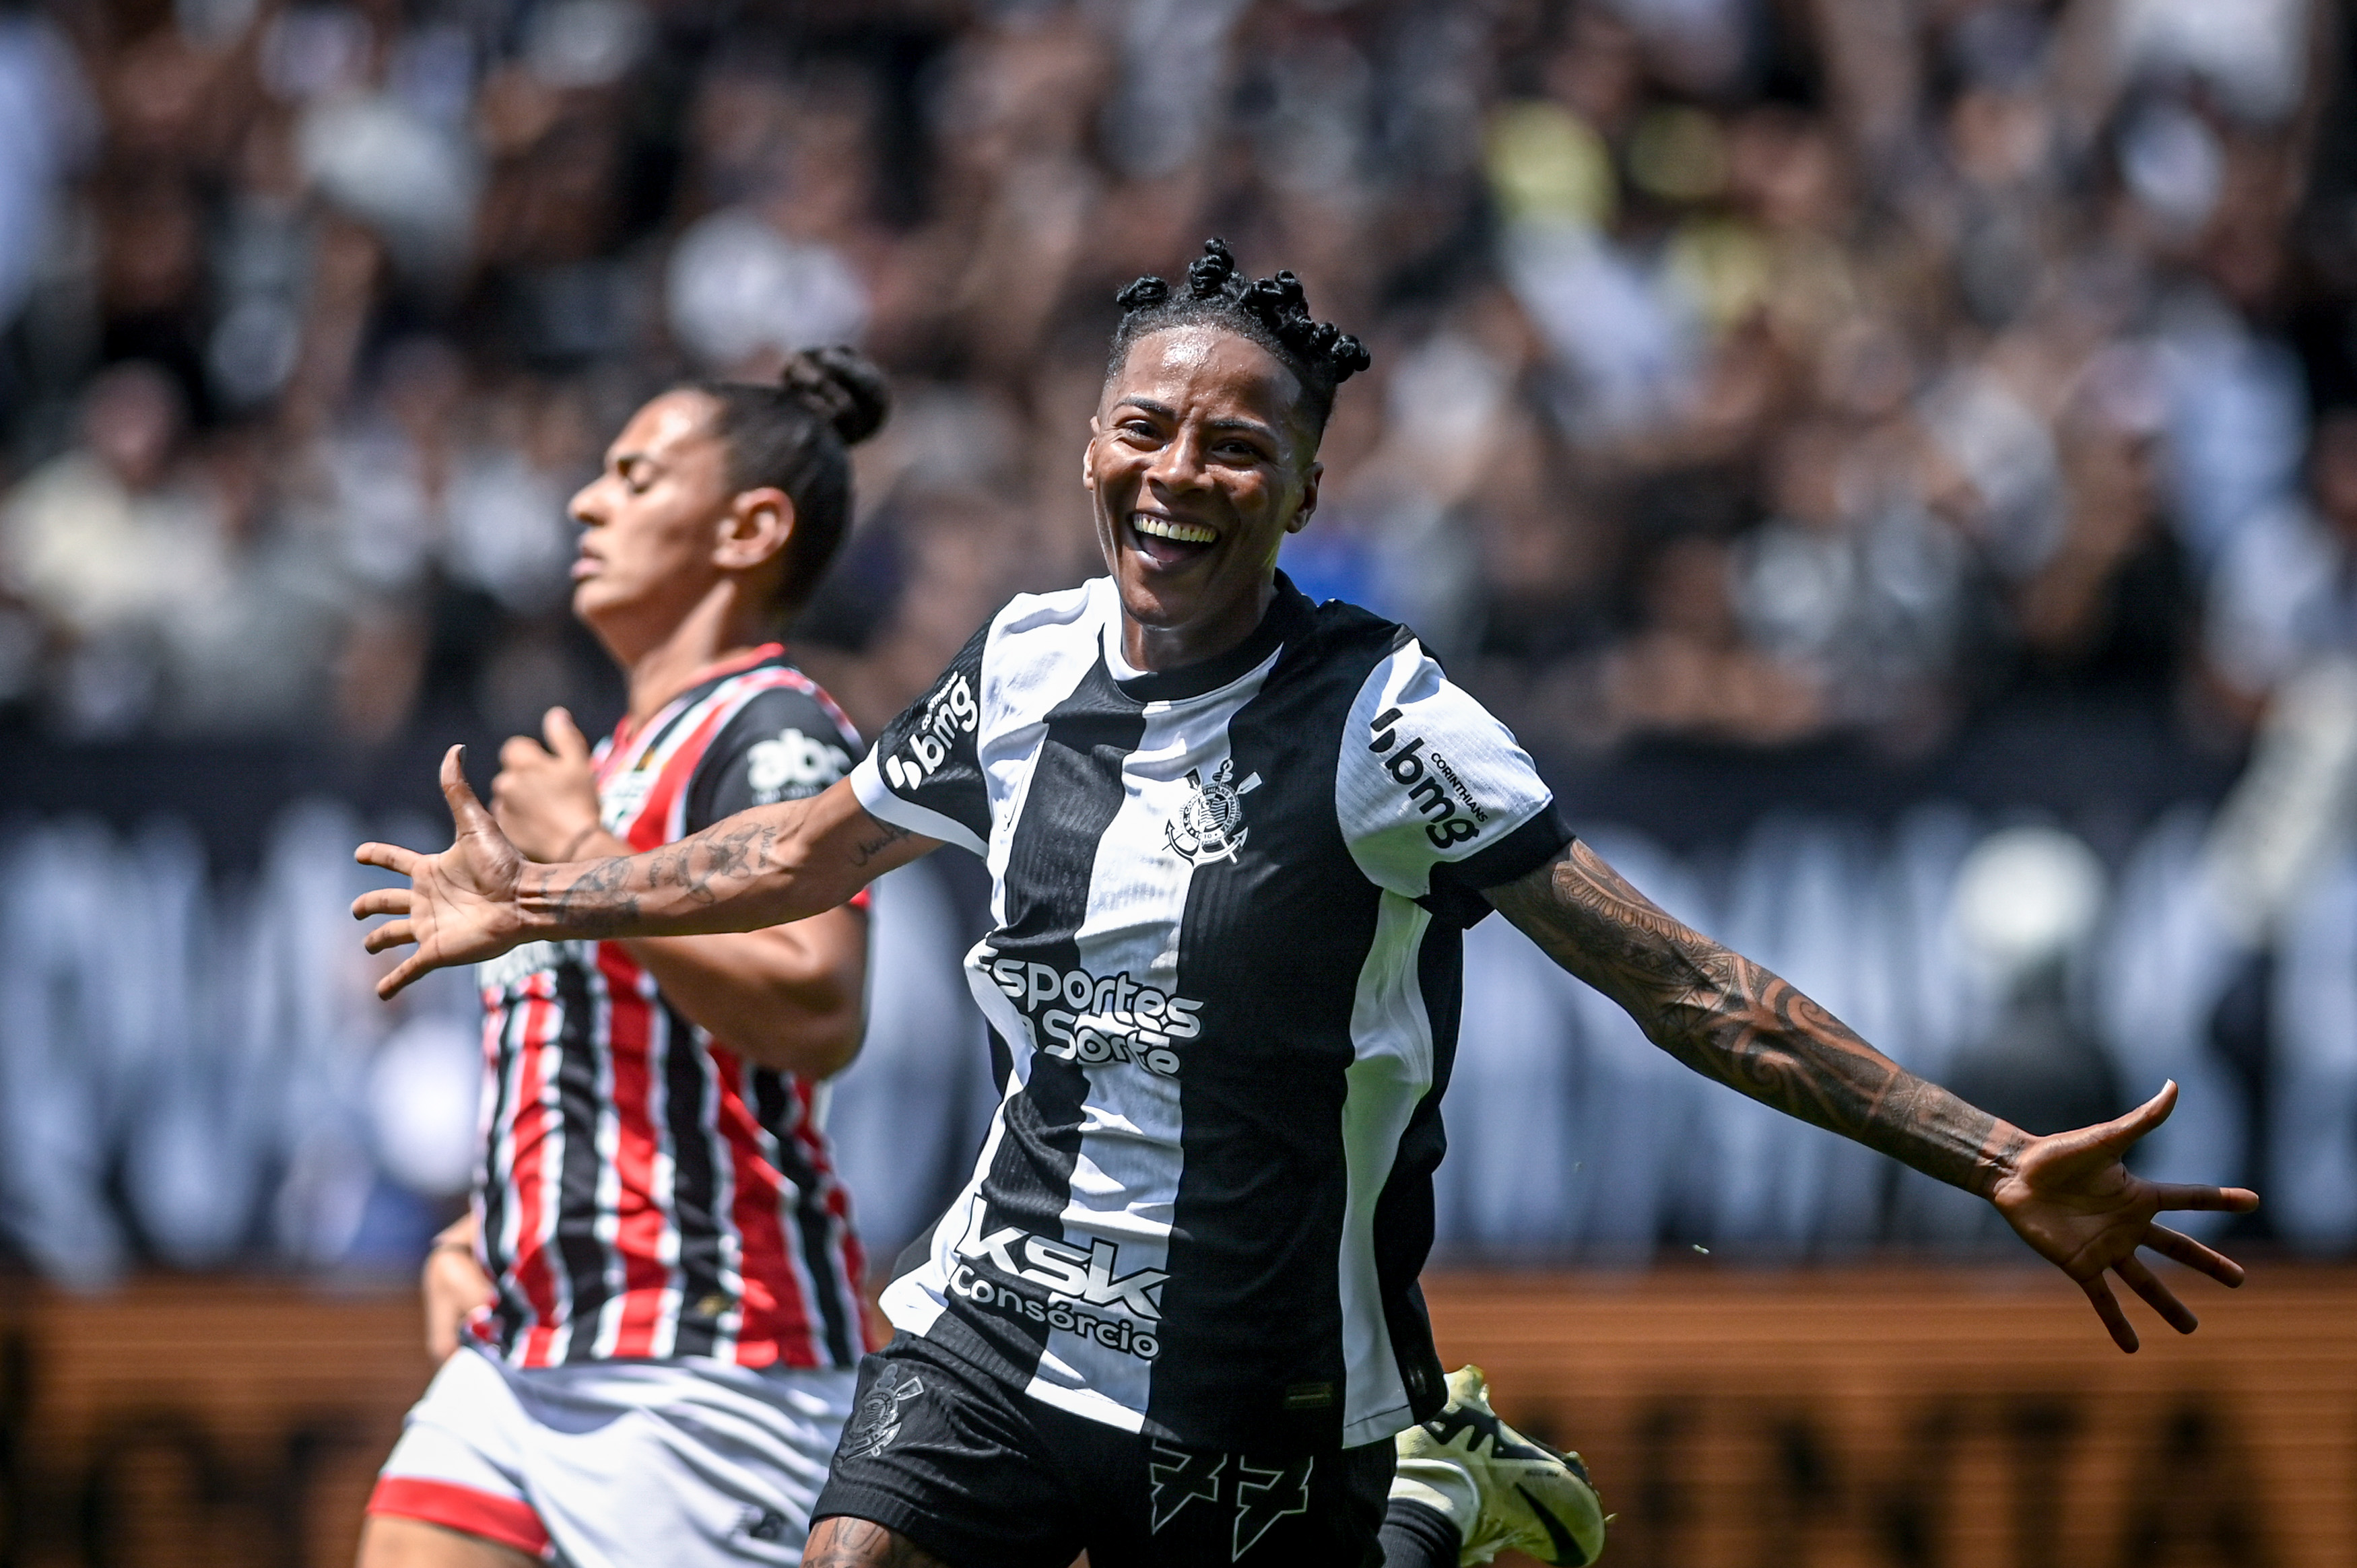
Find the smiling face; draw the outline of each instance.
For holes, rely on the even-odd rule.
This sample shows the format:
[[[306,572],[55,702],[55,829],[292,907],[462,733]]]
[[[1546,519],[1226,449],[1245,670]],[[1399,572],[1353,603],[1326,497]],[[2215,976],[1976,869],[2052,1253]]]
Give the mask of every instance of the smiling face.
[[[1141,336],[1104,390],[1084,458],[1084,481],[1092,497],[1097,536],[1125,609],[1125,656],[1139,669],[1164,670],[1211,658],[1244,640],[1257,625],[1271,597],[1279,544],[1307,523],[1316,503],[1320,467],[1315,460],[1316,437],[1299,413],[1300,389],[1293,374],[1258,343],[1210,325],[1183,325]]]
[[[624,662],[663,640],[723,584],[736,578],[748,599],[758,599],[780,574],[792,516],[791,503],[774,488],[735,492],[729,484],[727,444],[712,432],[716,403],[700,391],[682,390],[660,395],[640,408],[608,447],[602,473],[573,497],[569,512],[584,528],[572,574],[574,610]]]

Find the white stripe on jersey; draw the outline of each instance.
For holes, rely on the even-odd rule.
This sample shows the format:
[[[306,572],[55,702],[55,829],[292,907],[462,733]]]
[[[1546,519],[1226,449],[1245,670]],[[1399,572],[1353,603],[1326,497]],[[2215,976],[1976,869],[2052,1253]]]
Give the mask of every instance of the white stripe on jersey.
[[[623,1312],[628,1305],[624,1259],[619,1246],[622,1201],[619,1164],[620,1111],[616,1100],[611,1025],[612,999],[609,983],[600,966],[587,965],[587,993],[593,1022],[587,1044],[595,1059],[597,1175],[592,1230],[599,1247],[607,1296],[598,1312],[591,1342],[591,1355],[600,1359],[610,1357],[620,1335]],[[660,1095],[660,1077],[650,1071],[650,1094]],[[660,1051],[650,1050],[651,1058],[660,1060]]]
[[[1349,1446],[1378,1440],[1409,1425],[1409,1402],[1389,1335],[1372,1251],[1375,1212],[1409,1118],[1434,1081],[1433,1037],[1417,972],[1423,942],[1431,924],[1430,914],[1409,899],[1388,894],[1379,903],[1377,931],[1361,971],[1351,1017],[1354,1060],[1348,1069],[1343,1126],[1348,1193],[1339,1262],[1346,1391],[1342,1444]]]

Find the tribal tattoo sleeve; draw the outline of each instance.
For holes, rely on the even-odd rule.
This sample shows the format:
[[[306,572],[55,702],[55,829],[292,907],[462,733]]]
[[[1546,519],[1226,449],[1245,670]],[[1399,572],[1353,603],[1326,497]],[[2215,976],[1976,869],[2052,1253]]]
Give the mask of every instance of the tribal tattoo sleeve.
[[[1575,840],[1553,863],[1487,893],[1492,904],[1562,967],[1622,1005],[1655,1043],[1692,1069],[1785,1112],[1866,1144],[1950,1184],[1986,1197],[2027,1142],[2026,1134],[1890,1061],[1821,1006],[1778,975],[1686,927],[1647,899],[1583,843]]]

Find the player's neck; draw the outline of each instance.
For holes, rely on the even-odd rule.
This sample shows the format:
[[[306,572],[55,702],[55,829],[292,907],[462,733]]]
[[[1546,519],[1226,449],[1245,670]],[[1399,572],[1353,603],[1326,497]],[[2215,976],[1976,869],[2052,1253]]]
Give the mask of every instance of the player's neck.
[[[765,616],[741,605],[730,585],[723,583],[703,599],[664,636],[640,650],[614,650],[625,671],[630,697],[627,721],[634,731],[682,693],[694,686],[714,665],[750,653],[770,639]]]
[[[1125,605],[1122,611],[1121,654],[1136,670],[1163,673],[1214,660],[1248,640],[1259,628],[1277,596],[1274,580],[1258,585],[1258,591],[1248,600],[1239,600],[1182,625],[1158,628],[1146,625],[1133,618]]]

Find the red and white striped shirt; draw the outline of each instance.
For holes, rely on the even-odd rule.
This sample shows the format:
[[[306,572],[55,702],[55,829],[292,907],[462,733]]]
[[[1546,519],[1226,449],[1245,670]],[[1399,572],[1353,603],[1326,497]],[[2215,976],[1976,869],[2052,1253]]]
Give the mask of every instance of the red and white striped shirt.
[[[533,943],[480,967],[485,1018],[484,1159],[475,1187],[479,1256],[499,1292],[472,1331],[511,1363],[530,1368],[607,1359],[711,1358],[748,1367],[852,1368],[867,1345],[860,1289],[864,1262],[823,1129],[825,1086],[751,1064],[682,1015],[619,942]],[[771,645],[713,669],[634,734],[625,725],[596,753],[604,824],[642,853],[752,805],[816,794],[848,771],[861,746],[850,724],[825,693]]]

